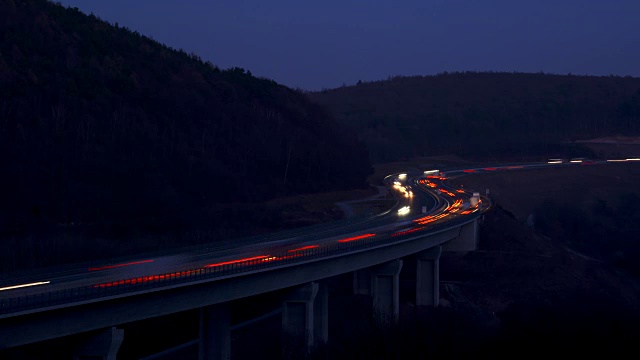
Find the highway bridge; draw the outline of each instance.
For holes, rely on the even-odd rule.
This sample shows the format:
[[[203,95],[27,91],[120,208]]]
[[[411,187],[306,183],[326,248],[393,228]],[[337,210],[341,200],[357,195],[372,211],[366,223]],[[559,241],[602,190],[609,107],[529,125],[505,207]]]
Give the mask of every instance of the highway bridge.
[[[471,251],[476,249],[479,221],[492,204],[487,196],[448,186],[447,177],[485,171],[501,171],[548,166],[577,165],[568,161],[553,161],[537,164],[517,165],[411,172],[386,176],[385,183],[398,196],[398,203],[390,210],[378,215],[304,228],[282,233],[209,245],[166,256],[136,258],[116,263],[48,270],[26,276],[13,276],[0,282],[0,349],[102,329],[97,335],[78,347],[77,355],[114,359],[124,335],[117,325],[194,309],[200,309],[200,334],[198,342],[201,359],[230,359],[230,323],[229,302],[282,289],[288,290],[282,301],[282,327],[286,333],[303,337],[306,345],[311,347],[328,339],[327,289],[322,280],[346,273],[353,273],[353,293],[372,296],[375,314],[382,321],[393,321],[399,314],[398,278],[403,265],[403,258],[411,255],[416,257],[416,306],[439,306],[439,258],[442,251]]]

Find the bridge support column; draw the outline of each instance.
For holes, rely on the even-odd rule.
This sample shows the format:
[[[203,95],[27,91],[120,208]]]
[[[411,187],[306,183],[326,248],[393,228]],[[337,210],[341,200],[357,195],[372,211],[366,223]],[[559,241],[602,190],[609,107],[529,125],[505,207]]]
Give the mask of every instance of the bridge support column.
[[[287,338],[291,345],[300,346],[309,349],[315,345],[322,342],[326,342],[328,338],[328,290],[326,284],[322,283],[312,282],[294,289],[291,293],[289,293],[283,303],[282,320],[282,324],[283,332]]]
[[[437,246],[437,247],[421,252],[416,255],[417,259],[416,290],[416,306],[432,306],[437,307],[439,304],[439,259],[442,252],[442,246]]]
[[[373,303],[374,315],[380,320],[385,322],[390,321],[396,322],[399,317],[399,275],[403,264],[402,260],[397,259],[377,266],[371,269],[371,292],[373,299]]]
[[[226,360],[230,359],[231,347],[230,324],[230,310],[228,304],[223,303],[200,308],[200,330],[199,334],[200,339],[199,348],[199,360]]]
[[[297,288],[287,295],[282,305],[282,328],[285,338],[285,344],[284,348],[298,350],[308,351],[318,344],[326,343],[329,338],[329,292],[326,284],[322,282],[312,282]]]
[[[367,268],[363,269],[357,270],[353,272],[353,295],[371,295],[371,286],[372,282],[371,279],[372,274],[370,269]]]
[[[328,315],[329,313],[329,295],[327,283],[321,282],[319,284],[318,291],[314,304],[314,344],[323,344],[328,341],[329,331]]]
[[[458,237],[448,242],[443,245],[443,251],[462,252],[473,251],[477,250],[478,234],[478,219],[473,221],[462,226],[459,233]]]
[[[116,356],[124,337],[124,330],[112,327],[102,331],[90,338],[75,349],[73,355],[73,360],[87,359],[116,360]]]

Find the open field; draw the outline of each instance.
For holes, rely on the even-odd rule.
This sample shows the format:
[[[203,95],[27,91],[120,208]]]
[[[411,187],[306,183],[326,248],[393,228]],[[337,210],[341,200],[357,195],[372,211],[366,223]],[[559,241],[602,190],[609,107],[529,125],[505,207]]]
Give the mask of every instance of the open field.
[[[640,138],[636,137],[615,136],[611,137],[606,137],[588,140],[576,141],[576,143],[579,143],[587,147],[599,157],[603,158],[614,157],[635,157],[640,156]]]
[[[463,185],[467,189],[480,190],[483,194],[486,189],[490,189],[490,196],[496,203],[516,216],[517,220],[524,221],[534,209],[548,199],[563,203],[572,203],[586,209],[593,205],[598,198],[610,204],[616,203],[621,196],[631,193],[640,194],[640,163],[634,162],[626,163],[611,163],[600,165],[566,166],[554,168],[518,170],[502,172],[474,174],[449,180],[452,184]]]

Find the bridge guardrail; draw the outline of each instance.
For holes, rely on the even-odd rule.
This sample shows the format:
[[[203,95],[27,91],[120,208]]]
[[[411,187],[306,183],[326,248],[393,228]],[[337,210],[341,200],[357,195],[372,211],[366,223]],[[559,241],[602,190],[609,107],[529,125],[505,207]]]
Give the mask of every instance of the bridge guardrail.
[[[318,234],[322,233],[326,237],[340,233],[342,229],[354,226],[368,222],[375,222],[385,215],[392,211],[393,208],[378,214],[361,216],[344,219],[270,233],[229,239],[213,242],[207,242],[200,244],[177,248],[164,249],[144,254],[147,257],[157,257],[166,256],[177,252],[184,253],[198,252],[210,250],[220,251],[241,245],[255,243],[255,244],[282,240],[289,238],[300,237],[304,234],[307,239],[314,240],[308,236],[308,233]],[[136,255],[132,256],[126,256],[110,259],[109,263],[106,259],[85,261],[85,262],[62,265],[39,269],[39,271],[47,271],[48,273],[61,274],[81,268],[90,268],[112,263],[122,263],[135,260],[139,260],[141,255]],[[0,287],[10,279],[23,278],[27,279],[37,277],[39,274],[29,270],[20,270],[5,272],[0,274]],[[195,236],[199,236],[201,232],[186,235]]]
[[[392,238],[391,234],[377,235],[373,234],[353,241],[332,243],[315,248],[298,251],[294,253],[270,254],[264,257],[242,260],[190,270],[156,275],[152,275],[98,284],[11,298],[0,299],[0,315],[4,315],[38,309],[43,309],[56,306],[94,300],[123,294],[163,288],[175,285],[216,278],[223,278],[238,274],[259,271],[269,268],[283,267],[335,255],[345,255],[356,251],[374,247],[385,243],[391,245],[410,235],[401,235],[394,237],[392,242],[387,241]],[[479,212],[471,216],[457,217],[443,224],[439,224],[423,229],[433,231],[440,230],[475,220],[483,212]]]

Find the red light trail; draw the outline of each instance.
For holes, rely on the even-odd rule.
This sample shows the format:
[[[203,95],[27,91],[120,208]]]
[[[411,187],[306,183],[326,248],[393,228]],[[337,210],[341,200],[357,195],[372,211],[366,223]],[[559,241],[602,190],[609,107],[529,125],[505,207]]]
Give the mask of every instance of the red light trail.
[[[305,246],[300,248],[289,250],[288,251],[289,253],[294,252],[302,251],[312,249],[317,248],[320,246],[318,245],[308,245],[310,246]]]
[[[204,268],[216,267],[220,266],[233,264],[252,261],[255,260],[259,260],[266,259],[270,257],[269,255],[260,255],[262,256],[257,256],[253,257],[234,260],[205,265]]]
[[[88,268],[88,271],[96,271],[109,269],[139,264],[152,262],[155,260],[139,260],[141,261],[137,261],[119,264],[113,265],[107,265],[105,266]]]
[[[353,237],[342,239],[337,241],[337,242],[342,243],[359,240],[362,239],[375,236],[375,234],[363,234],[365,235],[361,235]]]

